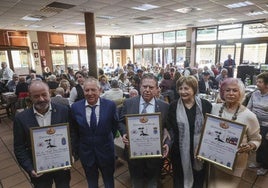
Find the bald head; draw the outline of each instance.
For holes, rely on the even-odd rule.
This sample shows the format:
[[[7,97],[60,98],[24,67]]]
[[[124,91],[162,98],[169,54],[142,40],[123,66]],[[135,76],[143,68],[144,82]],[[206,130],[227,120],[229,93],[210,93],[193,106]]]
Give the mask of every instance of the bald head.
[[[39,80],[32,82],[29,87],[29,92],[31,100],[32,100],[33,106],[37,112],[41,114],[45,114],[48,110],[50,105],[50,97],[49,88],[47,84],[41,81],[37,81]]]

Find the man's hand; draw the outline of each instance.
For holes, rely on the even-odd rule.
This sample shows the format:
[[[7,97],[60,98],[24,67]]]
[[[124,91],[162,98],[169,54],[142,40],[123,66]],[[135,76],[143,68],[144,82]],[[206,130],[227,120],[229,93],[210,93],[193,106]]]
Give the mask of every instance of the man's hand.
[[[123,143],[128,146],[129,145],[129,141],[127,135],[128,134],[124,134],[122,138]]]
[[[34,171],[36,170],[32,170],[31,172],[31,176],[37,178],[43,175],[44,174],[38,174]]]

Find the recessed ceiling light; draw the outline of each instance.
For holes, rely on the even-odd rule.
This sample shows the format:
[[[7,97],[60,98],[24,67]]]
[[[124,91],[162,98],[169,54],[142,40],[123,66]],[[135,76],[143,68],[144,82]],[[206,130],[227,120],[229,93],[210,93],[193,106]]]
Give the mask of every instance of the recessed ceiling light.
[[[107,20],[111,19],[114,19],[116,17],[105,15],[101,15],[103,16],[97,16],[97,18],[102,19],[109,19]]]
[[[268,11],[252,11],[248,13],[245,15],[251,16],[255,16],[264,14],[268,14]]]
[[[209,18],[207,19],[198,20],[198,22],[202,22],[200,23],[205,22],[210,22],[215,21],[215,19]]]
[[[77,22],[73,24],[78,25],[82,25],[82,26],[86,24],[83,22]]]
[[[42,19],[46,17],[39,15],[27,15],[21,18],[22,20],[31,21],[39,21],[44,20]]]
[[[193,8],[189,7],[184,7],[186,8],[182,8],[174,10],[175,11],[180,13],[184,13],[185,14],[190,12],[194,10]]]
[[[137,10],[146,11],[152,9],[159,8],[159,6],[148,4],[142,4],[142,5],[135,7],[130,7],[133,9]]]
[[[249,1],[243,1],[245,2],[240,2],[231,4],[225,5],[226,7],[232,9],[237,8],[244,7],[255,4]]]
[[[219,19],[218,21],[222,22],[235,21],[237,19],[233,18],[226,18],[224,19]]]

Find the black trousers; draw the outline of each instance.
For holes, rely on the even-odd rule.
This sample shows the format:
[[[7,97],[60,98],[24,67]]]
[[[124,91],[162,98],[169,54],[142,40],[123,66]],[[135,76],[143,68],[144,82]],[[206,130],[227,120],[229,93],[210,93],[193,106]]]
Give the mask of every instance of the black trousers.
[[[268,170],[268,140],[266,139],[266,135],[268,132],[268,127],[266,127],[260,126],[260,133],[262,137],[261,145],[259,147],[256,153],[256,161],[261,164],[261,165],[263,168],[267,168]]]
[[[41,176],[37,178],[31,177],[31,182],[34,186],[34,188],[52,188],[53,180],[56,186],[56,188],[70,188],[70,181],[71,179],[70,170],[60,170],[58,171],[46,173]]]

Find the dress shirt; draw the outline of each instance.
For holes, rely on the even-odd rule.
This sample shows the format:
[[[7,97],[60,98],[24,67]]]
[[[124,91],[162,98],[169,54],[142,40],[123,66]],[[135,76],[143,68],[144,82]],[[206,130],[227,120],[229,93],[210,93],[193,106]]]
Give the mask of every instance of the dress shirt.
[[[89,105],[87,101],[85,101],[86,115],[87,122],[90,127],[91,112],[92,111],[90,107],[88,107],[93,105]],[[96,106],[95,110],[97,121],[97,125],[95,126],[98,126],[99,119],[100,113],[100,99],[98,99],[97,103],[94,105],[92,106]]]
[[[149,100],[149,104],[146,109],[146,113],[155,113],[155,99],[153,98],[150,102]],[[144,107],[144,103],[146,103],[142,97],[141,95],[140,99],[139,110],[140,115],[141,114]]]
[[[51,120],[52,108],[50,103],[49,109],[44,115],[39,113],[40,112],[37,112],[35,108],[34,109],[34,105],[33,107],[34,113],[37,121],[40,127],[49,126],[51,125]]]

